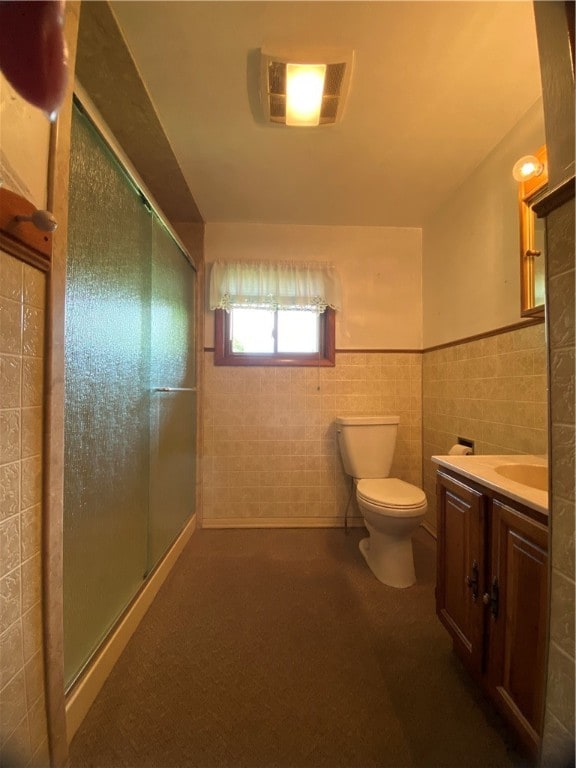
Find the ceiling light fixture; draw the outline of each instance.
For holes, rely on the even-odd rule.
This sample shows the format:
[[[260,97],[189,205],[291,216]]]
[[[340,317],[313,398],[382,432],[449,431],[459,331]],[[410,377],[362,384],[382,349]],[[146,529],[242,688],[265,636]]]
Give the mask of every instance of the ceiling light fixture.
[[[333,124],[341,119],[352,72],[353,52],[332,49],[319,51],[285,50],[280,54],[272,53],[262,48],[261,61],[260,94],[266,122],[270,122],[289,126],[313,126]]]
[[[538,176],[544,171],[544,165],[535,155],[527,155],[519,159],[513,166],[512,174],[514,179],[519,182],[523,182]]]
[[[308,65],[287,63],[286,68],[286,125],[297,126],[319,126],[326,70],[326,65]]]

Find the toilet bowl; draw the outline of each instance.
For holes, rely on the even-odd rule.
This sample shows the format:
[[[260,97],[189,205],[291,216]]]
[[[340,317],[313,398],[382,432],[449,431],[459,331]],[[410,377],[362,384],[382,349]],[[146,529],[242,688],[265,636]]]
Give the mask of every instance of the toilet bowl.
[[[366,526],[369,536],[360,541],[359,548],[373,574],[385,585],[397,588],[406,588],[412,586],[416,580],[411,536],[423,520],[427,507],[426,497],[423,491],[415,486],[396,478],[359,480],[356,487],[356,498]]]
[[[397,588],[407,588],[416,582],[411,535],[423,520],[428,505],[423,490],[398,478],[389,477],[399,421],[399,416],[382,416],[360,417],[353,416],[336,418],[338,440],[345,472],[355,479],[356,499],[369,535],[359,543],[360,550],[373,574],[385,585]]]

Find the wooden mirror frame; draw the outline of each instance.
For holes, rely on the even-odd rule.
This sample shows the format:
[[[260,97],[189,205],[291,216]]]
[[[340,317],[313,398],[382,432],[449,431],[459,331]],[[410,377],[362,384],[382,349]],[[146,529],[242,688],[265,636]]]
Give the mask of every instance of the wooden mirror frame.
[[[544,166],[542,173],[525,181],[519,181],[518,186],[519,214],[520,228],[520,255],[521,317],[544,317],[545,311],[545,304],[535,305],[535,277],[536,273],[534,262],[536,258],[545,259],[545,254],[536,250],[535,235],[535,223],[536,215],[533,210],[533,205],[542,195],[548,184],[548,169],[546,144],[537,150],[534,154]]]

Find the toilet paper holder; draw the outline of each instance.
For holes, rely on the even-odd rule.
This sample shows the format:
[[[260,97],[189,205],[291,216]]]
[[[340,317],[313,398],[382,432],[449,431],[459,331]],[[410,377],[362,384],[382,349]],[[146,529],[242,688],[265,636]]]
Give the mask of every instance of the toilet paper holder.
[[[474,441],[467,438],[457,437],[457,443],[450,448],[448,455],[474,455]]]

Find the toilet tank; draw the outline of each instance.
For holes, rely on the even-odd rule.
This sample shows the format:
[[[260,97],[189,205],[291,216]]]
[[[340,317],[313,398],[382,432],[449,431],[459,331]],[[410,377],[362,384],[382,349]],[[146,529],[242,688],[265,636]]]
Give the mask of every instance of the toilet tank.
[[[384,478],[389,476],[395,447],[399,416],[351,416],[336,418],[336,425],[339,447],[345,470],[347,474],[359,479]]]

